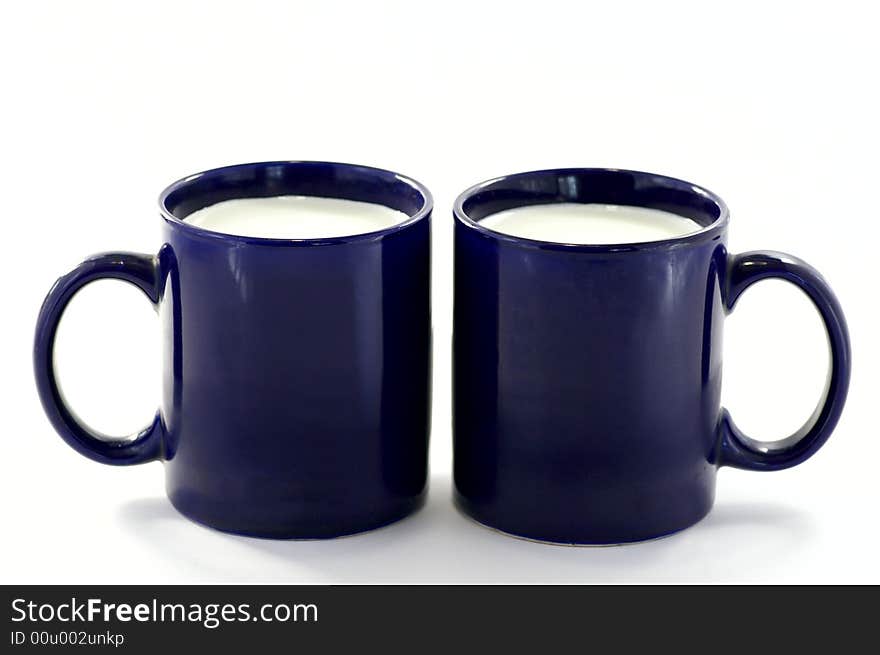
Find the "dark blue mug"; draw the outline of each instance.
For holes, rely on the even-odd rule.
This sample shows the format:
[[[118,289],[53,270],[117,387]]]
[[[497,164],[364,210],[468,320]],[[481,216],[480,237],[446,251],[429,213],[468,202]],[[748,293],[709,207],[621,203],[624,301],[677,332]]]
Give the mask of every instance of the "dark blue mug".
[[[171,185],[160,196],[164,243],[157,256],[120,252],[92,256],[56,283],[43,304],[37,324],[34,355],[36,379],[44,409],[61,438],[83,455],[106,464],[127,465],[157,460],[165,462],[168,497],[182,514],[208,526],[240,534],[284,538],[327,538],[371,529],[401,518],[418,508],[425,499],[429,425],[431,328],[429,290],[431,196],[424,186],[399,174],[368,167],[322,162],[269,162],[226,167],[190,176]],[[111,439],[87,427],[66,404],[57,385],[53,363],[53,344],[60,315],[76,292],[92,280],[115,278],[135,284],[158,307],[164,334],[163,402],[151,425],[125,439]],[[189,214],[221,200],[281,195],[321,196],[376,203],[404,212],[410,218],[381,231],[333,238],[290,240],[234,236],[197,227],[184,221]]]
[[[822,277],[802,260],[781,253],[760,251],[734,255],[726,251],[728,209],[718,196],[690,183],[654,174],[612,169],[564,169],[532,172],[499,178],[467,189],[455,202],[454,411],[454,472],[456,504],[476,521],[510,534],[543,541],[582,544],[616,544],[662,537],[691,525],[709,513],[714,497],[716,472],[722,465],[765,472],[802,463],[819,449],[834,429],[844,404],[850,376],[850,346],[845,320],[836,298]],[[808,423],[791,437],[769,444],[743,434],[720,405],[723,320],[744,290],[757,281],[769,278],[788,280],[805,292],[821,314],[830,342],[831,364],[825,394]],[[694,234],[661,241],[608,245],[581,245],[546,242],[506,235],[481,226],[480,219],[508,208],[561,202],[617,204],[664,210],[692,219],[704,227]]]

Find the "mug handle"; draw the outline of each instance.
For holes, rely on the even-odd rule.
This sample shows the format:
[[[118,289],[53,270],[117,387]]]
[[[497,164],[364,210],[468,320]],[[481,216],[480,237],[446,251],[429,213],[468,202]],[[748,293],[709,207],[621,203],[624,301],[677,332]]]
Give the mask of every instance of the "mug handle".
[[[124,439],[113,439],[88,427],[67,404],[57,382],[54,364],[54,344],[59,320],[72,297],[85,285],[99,279],[115,279],[127,281],[139,288],[155,306],[159,300],[161,282],[158,257],[128,252],[96,254],[84,261],[68,274],[58,279],[43,302],[37,322],[34,347],[34,367],[38,391],[44,410],[59,435],[73,448],[86,457],[105,464],[128,465],[163,459],[165,429],[158,410],[152,423],[139,432]]]
[[[747,436],[738,429],[726,409],[722,411],[720,426],[720,449],[718,465],[750,470],[771,471],[795,466],[812,456],[827,440],[837,423],[844,405],[849,385],[851,366],[850,342],[845,318],[835,295],[822,277],[815,269],[796,257],[783,253],[771,251],[753,251],[729,257],[724,305],[729,313],[744,290],[759,280],[777,278],[793,283],[809,297],[821,315],[828,337],[831,359],[823,396],[813,414],[801,428],[789,437],[773,442],[763,442]]]

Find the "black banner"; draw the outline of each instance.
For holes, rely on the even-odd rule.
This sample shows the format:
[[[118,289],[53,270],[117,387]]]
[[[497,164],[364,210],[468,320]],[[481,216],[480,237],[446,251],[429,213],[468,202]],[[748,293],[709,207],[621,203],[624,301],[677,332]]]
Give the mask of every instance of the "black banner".
[[[752,649],[757,645],[775,644],[840,650],[848,644],[869,644],[878,605],[877,588],[735,587],[359,586],[318,587],[296,586],[57,586],[1,587],[6,629],[0,652],[87,652],[95,649],[135,653],[178,652],[186,648],[233,650],[278,647],[334,652],[356,648],[383,649],[387,652],[439,647],[469,651],[481,644],[491,644],[492,650],[529,645],[580,650],[672,647],[684,649],[715,648],[715,644]]]

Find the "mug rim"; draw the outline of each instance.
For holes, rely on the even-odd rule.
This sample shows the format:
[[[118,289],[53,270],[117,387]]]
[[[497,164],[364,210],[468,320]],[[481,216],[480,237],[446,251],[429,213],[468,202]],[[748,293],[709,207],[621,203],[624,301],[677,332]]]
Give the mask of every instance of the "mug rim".
[[[453,206],[453,214],[456,221],[463,226],[491,239],[527,248],[600,253],[638,251],[667,248],[694,244],[719,238],[729,222],[729,210],[725,202],[716,194],[703,187],[675,177],[638,170],[606,167],[570,167],[534,170],[504,175],[475,184],[458,195]],[[670,187],[708,199],[717,208],[718,216],[700,230],[680,236],[657,240],[599,244],[561,242],[535,239],[508,234],[483,226],[480,221],[472,218],[464,208],[465,203],[493,185],[508,181],[521,181],[538,176],[553,175],[559,176],[593,174],[598,173],[623,174],[664,183]]]
[[[233,243],[280,246],[301,246],[328,245],[377,240],[410,227],[430,215],[433,209],[433,198],[426,186],[412,178],[389,170],[365,165],[317,160],[271,160],[227,165],[204,170],[181,178],[166,186],[158,197],[160,215],[166,223],[193,235]],[[174,215],[167,203],[171,195],[208,176],[216,176],[249,169],[269,168],[273,166],[327,166],[341,169],[356,170],[375,177],[381,181],[389,182],[396,180],[409,186],[421,196],[421,205],[419,210],[402,221],[381,229],[368,232],[328,237],[294,238],[285,238],[242,235],[208,229],[191,223]],[[242,198],[251,197],[243,194]]]

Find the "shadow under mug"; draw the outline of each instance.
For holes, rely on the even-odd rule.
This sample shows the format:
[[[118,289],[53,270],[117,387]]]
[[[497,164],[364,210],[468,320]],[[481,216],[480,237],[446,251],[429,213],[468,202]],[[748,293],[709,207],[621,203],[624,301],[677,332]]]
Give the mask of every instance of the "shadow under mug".
[[[718,196],[690,183],[654,174],[614,169],[558,169],[516,174],[480,184],[464,192],[455,202],[454,361],[454,475],[456,504],[476,521],[513,535],[550,542],[586,544],[615,544],[651,539],[678,531],[704,518],[713,504],[716,473],[721,465],[767,472],[802,463],[819,449],[834,429],[844,404],[850,376],[850,345],[843,313],[831,289],[813,268],[793,256],[767,250],[734,255],[726,252],[728,209]],[[810,420],[793,435],[775,443],[762,442],[741,433],[721,405],[722,322],[746,287],[767,277],[787,280],[805,292],[818,309],[828,334],[831,364],[823,397]],[[665,210],[697,221],[703,229],[680,238],[632,244],[588,245],[554,243],[501,234],[479,224],[484,217],[509,208],[563,202],[618,204]]]
[[[426,492],[430,389],[431,331],[429,288],[431,195],[420,183],[388,171],[354,165],[318,162],[267,162],[226,167],[193,175],[171,185],[160,196],[164,243],[157,256],[120,252],[93,256],[56,282],[43,304],[37,324],[34,357],[37,386],[46,413],[61,437],[78,452],[102,463],[122,465],[158,460],[165,462],[167,493],[173,505],[187,517],[221,530],[257,536],[287,538],[327,538],[371,529],[401,518],[422,505]],[[71,298],[83,286],[101,277],[123,280],[137,286],[158,308],[164,334],[163,402],[151,425],[126,439],[111,439],[87,427],[65,403],[54,372],[53,347],[58,321]],[[333,238],[288,240],[229,235],[196,227],[183,220],[194,211],[223,200],[280,195],[322,196],[381,204],[406,213],[407,220],[381,231]]]

